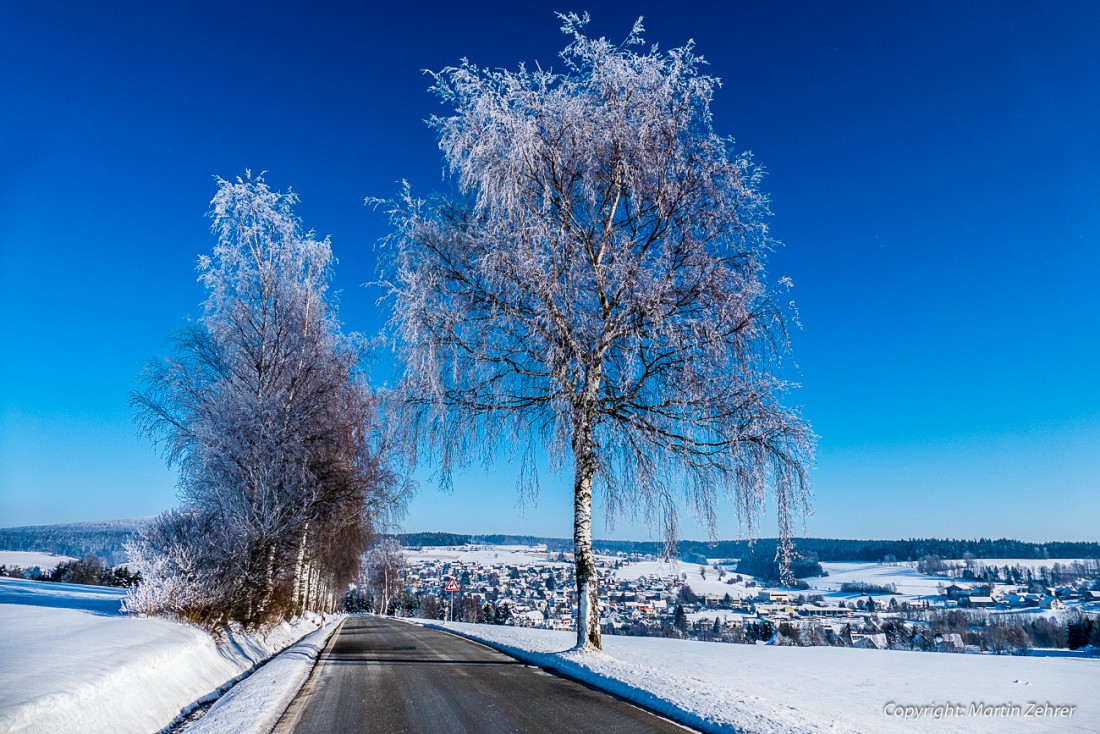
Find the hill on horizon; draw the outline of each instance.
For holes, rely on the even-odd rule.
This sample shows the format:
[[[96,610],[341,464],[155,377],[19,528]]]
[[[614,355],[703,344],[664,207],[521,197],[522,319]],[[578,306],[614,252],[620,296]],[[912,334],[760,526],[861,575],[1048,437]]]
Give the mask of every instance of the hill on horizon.
[[[968,539],[928,538],[897,540],[872,540],[816,538],[795,538],[795,554],[810,561],[915,561],[927,556],[937,556],[944,559],[959,559],[968,553],[977,560],[990,558],[1049,559],[1053,563],[1061,559],[1100,558],[1100,541],[1056,541],[1034,543],[1010,539]],[[124,545],[130,537],[151,522],[151,517],[0,528],[0,550],[34,551],[79,557],[94,553],[113,565],[126,561]],[[433,547],[472,544],[497,545],[545,545],[550,551],[572,551],[572,539],[502,534],[468,534],[444,532],[389,533],[406,547]],[[774,558],[778,542],[777,538],[762,538],[754,540],[678,541],[675,556],[684,561],[705,563],[707,559],[740,559],[747,556]],[[593,542],[598,551],[662,555],[667,548],[659,541],[597,540]]]

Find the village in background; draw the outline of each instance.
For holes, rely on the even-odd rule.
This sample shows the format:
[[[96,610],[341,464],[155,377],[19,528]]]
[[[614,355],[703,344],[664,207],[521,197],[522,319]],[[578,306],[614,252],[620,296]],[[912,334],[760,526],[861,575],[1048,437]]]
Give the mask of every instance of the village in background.
[[[600,623],[604,634],[798,646],[826,646],[953,652],[1033,654],[1097,654],[1100,643],[1100,543],[1028,543],[1006,540],[944,540],[870,541],[797,539],[791,581],[782,585],[775,540],[682,543],[676,559],[665,559],[660,543],[597,540]],[[557,630],[575,630],[576,590],[570,542],[561,539],[426,533],[380,537],[366,553],[363,574],[342,600],[345,610],[407,617]],[[126,587],[140,580],[126,566],[125,542],[146,521],[128,521],[0,529],[0,575],[23,579]]]

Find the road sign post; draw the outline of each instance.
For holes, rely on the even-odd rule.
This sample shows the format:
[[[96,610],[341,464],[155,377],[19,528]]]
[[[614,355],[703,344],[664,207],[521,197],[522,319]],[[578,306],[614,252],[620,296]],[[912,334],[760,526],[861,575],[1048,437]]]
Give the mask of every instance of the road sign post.
[[[450,578],[444,587],[444,591],[451,593],[451,602],[448,611],[448,621],[453,621],[454,592],[459,591],[459,587],[454,578]]]

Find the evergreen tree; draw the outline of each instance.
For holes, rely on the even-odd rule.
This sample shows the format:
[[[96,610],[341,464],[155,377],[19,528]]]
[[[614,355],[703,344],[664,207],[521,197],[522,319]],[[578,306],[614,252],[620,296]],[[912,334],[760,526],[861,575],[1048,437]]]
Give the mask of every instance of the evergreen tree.
[[[686,633],[688,624],[686,614],[682,604],[677,604],[674,613],[673,626],[682,633]]]

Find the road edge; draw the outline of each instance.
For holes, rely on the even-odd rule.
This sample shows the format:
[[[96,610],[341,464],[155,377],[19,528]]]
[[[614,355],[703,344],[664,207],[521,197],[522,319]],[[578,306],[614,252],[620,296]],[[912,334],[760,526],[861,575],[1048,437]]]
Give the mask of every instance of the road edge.
[[[316,682],[321,660],[331,649],[349,615],[345,615],[331,631],[318,651],[314,658],[308,674],[294,692],[271,725],[264,730],[262,734],[285,734],[292,731],[311,692]]]
[[[347,617],[341,616],[304,636],[296,642],[264,662],[263,666],[234,686],[216,701],[202,717],[186,728],[185,734],[269,734],[279,721],[311,676],[321,654]]]
[[[394,617],[397,621],[442,631],[484,646],[550,673],[588,687],[637,707],[651,714],[693,731],[709,734],[747,734],[744,730],[727,723],[706,720],[698,714],[683,709],[651,692],[621,680],[605,677],[575,662],[561,659],[557,653],[537,653],[481,638],[450,627],[421,620]]]

